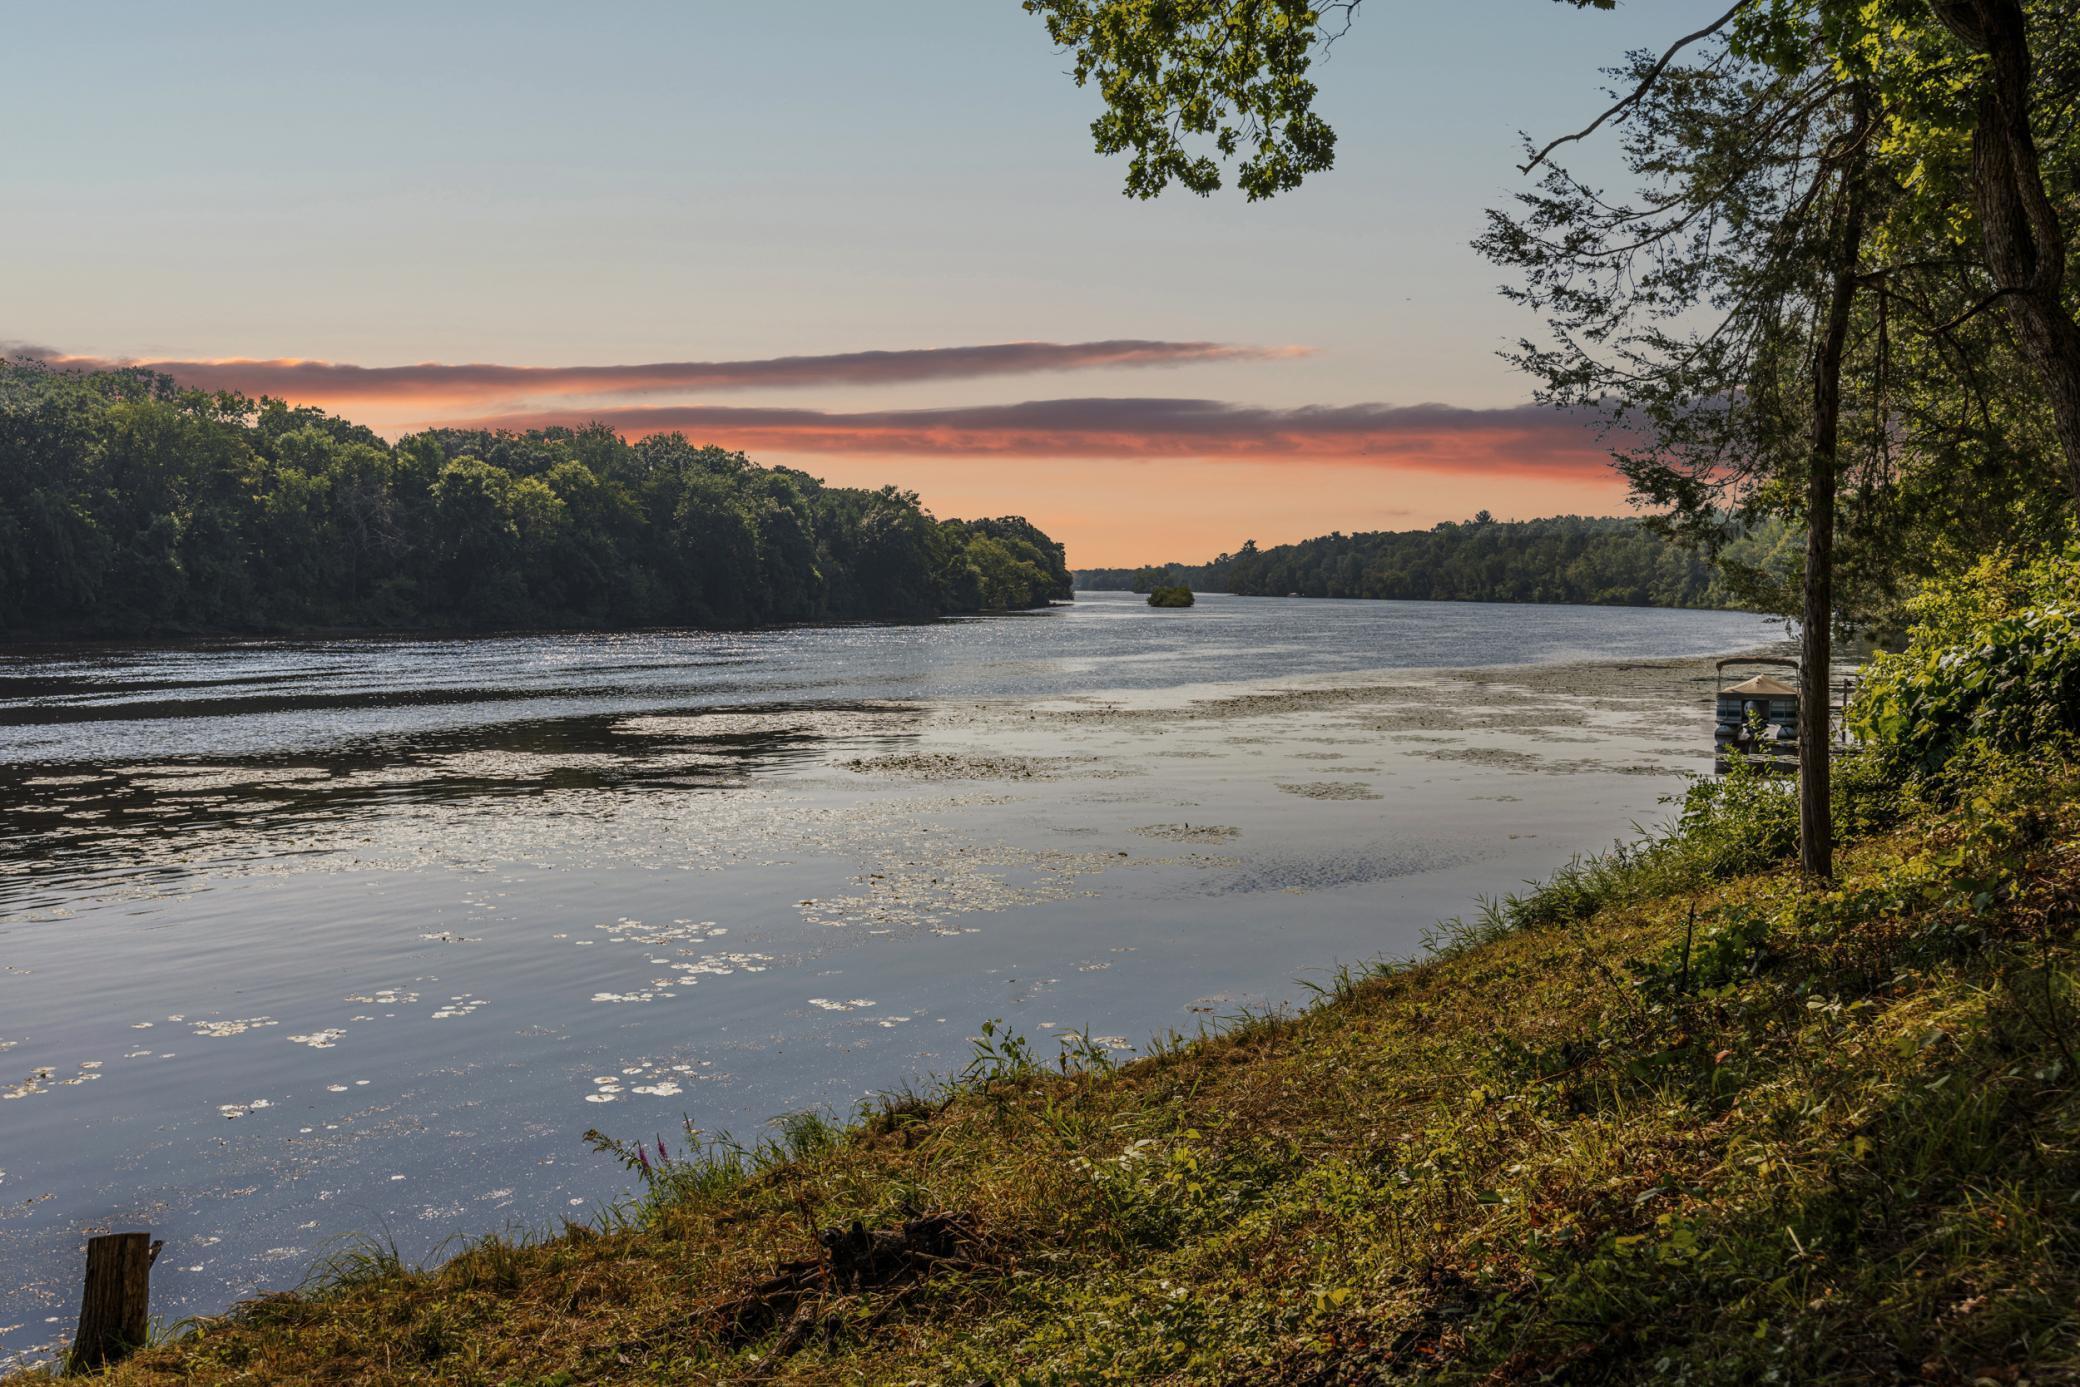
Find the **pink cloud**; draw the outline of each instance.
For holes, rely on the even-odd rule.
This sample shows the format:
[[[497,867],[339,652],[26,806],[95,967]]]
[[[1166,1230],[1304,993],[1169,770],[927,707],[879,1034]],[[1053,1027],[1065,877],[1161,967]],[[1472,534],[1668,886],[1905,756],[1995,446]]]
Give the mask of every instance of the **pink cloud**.
[[[140,367],[162,372],[191,387],[280,397],[294,402],[337,406],[346,402],[438,401],[451,408],[506,399],[574,395],[603,396],[733,389],[886,384],[1112,368],[1139,368],[1271,360],[1307,355],[1309,348],[1122,339],[1076,343],[1018,342],[958,347],[871,351],[758,359],[544,367],[483,363],[376,366],[303,359],[154,360],[71,355],[29,346],[12,347],[12,352],[62,368],[92,370]]]
[[[514,413],[457,422],[460,427],[514,429],[599,422],[631,436],[672,432],[752,453],[1031,458],[1200,459],[1243,461],[1310,460],[1452,472],[1475,471],[1585,480],[1609,476],[1610,459],[1591,418],[1529,405],[1495,409],[1468,409],[1439,404],[1318,406],[1276,410],[1201,399],[1127,397],[1042,400],[1002,405],[839,413],[806,409],[717,406],[658,406]]]

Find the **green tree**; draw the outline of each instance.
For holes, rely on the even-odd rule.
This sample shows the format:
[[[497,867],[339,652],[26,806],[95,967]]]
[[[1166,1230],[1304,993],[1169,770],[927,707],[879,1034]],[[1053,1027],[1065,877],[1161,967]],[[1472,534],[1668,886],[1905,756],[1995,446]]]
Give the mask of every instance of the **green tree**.
[[[440,537],[437,562],[443,600],[449,608],[473,620],[500,621],[517,619],[524,602],[524,584],[520,577],[521,537],[513,503],[514,481],[507,471],[475,457],[462,457],[445,465],[433,483],[430,496],[437,533]]]
[[[1233,164],[1236,184],[1251,201],[1274,196],[1333,166],[1337,136],[1314,109],[1313,62],[1357,19],[1362,0],[1024,0],[1023,9],[1042,18],[1051,41],[1071,54],[1076,85],[1096,87],[1105,107],[1090,127],[1098,153],[1129,155],[1126,190],[1133,197],[1152,198],[1174,183],[1204,197],[1222,187],[1224,165]],[[1578,8],[1612,9],[1616,0],[1565,0]]]
[[[969,540],[987,538],[993,605],[1037,606],[1069,590],[1062,547],[1021,518],[939,522],[907,491],[827,488],[813,477],[671,435],[631,443],[600,426],[515,433],[436,429],[388,444],[367,429],[319,411],[186,390],[147,372],[65,373],[36,364],[0,365],[0,634],[85,634],[268,629],[316,625],[455,626],[542,623],[747,625],[832,618],[924,618],[985,604]]]

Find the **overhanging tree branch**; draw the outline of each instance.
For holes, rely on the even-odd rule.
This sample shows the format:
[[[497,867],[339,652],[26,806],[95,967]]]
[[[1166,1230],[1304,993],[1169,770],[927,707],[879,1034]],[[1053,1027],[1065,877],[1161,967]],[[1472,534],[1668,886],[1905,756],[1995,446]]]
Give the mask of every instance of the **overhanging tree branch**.
[[[1737,0],[1736,4],[1708,26],[1675,41],[1650,68],[1633,90],[1610,107],[1583,129],[1554,139],[1538,151],[1519,171],[1529,174],[1541,164],[1561,145],[1585,140],[1609,121],[1634,107],[1646,96],[1660,76],[1683,50],[1720,32],[1748,7],[1750,0]]]

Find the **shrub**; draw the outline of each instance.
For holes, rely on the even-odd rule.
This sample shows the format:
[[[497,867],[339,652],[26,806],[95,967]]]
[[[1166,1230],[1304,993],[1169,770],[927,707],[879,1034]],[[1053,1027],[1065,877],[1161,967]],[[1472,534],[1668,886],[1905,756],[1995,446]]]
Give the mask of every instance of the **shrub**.
[[[1174,608],[1187,608],[1194,605],[1195,598],[1189,587],[1181,585],[1158,586],[1151,593],[1147,602],[1151,607]]]
[[[2025,563],[2007,555],[1991,555],[1957,577],[1936,582],[1909,604],[1916,624],[1905,651],[1876,656],[1849,711],[1849,724],[1888,773],[1902,780],[1937,781],[1964,749],[1974,744],[1995,753],[2052,753],[2080,732],[2080,543]]]

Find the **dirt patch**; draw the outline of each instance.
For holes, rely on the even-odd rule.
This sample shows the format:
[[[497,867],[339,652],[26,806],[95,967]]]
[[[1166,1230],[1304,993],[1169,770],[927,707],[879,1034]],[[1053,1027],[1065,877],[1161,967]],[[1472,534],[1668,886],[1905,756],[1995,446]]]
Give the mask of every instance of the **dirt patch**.
[[[701,739],[785,735],[824,738],[838,738],[885,734],[900,730],[918,721],[924,711],[913,705],[898,703],[877,703],[850,707],[783,709],[727,710],[682,714],[647,715],[625,719],[613,725],[613,733],[624,736]]]
[[[1133,775],[1135,771],[1105,764],[1099,758],[997,755],[944,752],[895,754],[845,760],[837,764],[856,773],[923,782],[941,782],[965,780],[1038,781],[1071,778],[1106,779]]]
[[[1066,698],[1050,708],[1021,710],[1024,717],[1078,725],[1184,724],[1289,717],[1309,713],[1341,714],[1340,724],[1376,732],[1539,730],[1584,726],[1592,713],[1647,713],[1659,705],[1684,705],[1708,712],[1718,655],[1689,658],[1387,672],[1338,676],[1336,682],[1308,683],[1215,696],[1177,705],[1133,706],[1101,698]],[[1787,646],[1776,645],[1745,653],[1779,655]]]
[[[1644,776],[1672,776],[1684,773],[1673,768],[1648,763],[1604,761],[1590,758],[1552,759],[1516,749],[1492,747],[1461,748],[1418,751],[1414,754],[1433,760],[1463,763],[1510,771],[1557,775],[1569,775],[1599,773]]]
[[[1715,666],[1721,655],[1678,659],[1589,662],[1455,671],[1453,677],[1486,688],[1508,688],[1534,695],[1558,695],[1592,699],[1608,705],[1642,701],[1707,701],[1715,688]],[[1747,656],[1783,656],[1793,650],[1787,642],[1743,653]]]
[[[1231,826],[1175,824],[1155,824],[1134,828],[1133,832],[1141,836],[1173,842],[1194,843],[1217,843],[1231,841],[1240,835],[1240,829]]]
[[[1368,785],[1345,782],[1310,782],[1306,783],[1280,783],[1276,787],[1284,793],[1315,800],[1338,801],[1378,800],[1384,798]]]

